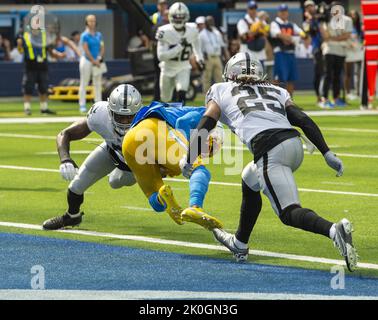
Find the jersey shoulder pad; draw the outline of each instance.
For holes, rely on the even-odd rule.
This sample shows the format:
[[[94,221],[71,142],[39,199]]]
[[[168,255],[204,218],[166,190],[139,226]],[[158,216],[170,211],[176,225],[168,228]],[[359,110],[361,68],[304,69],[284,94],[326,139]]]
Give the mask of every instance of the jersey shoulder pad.
[[[186,26],[186,32],[188,36],[198,36],[199,34],[198,29],[195,23],[187,22],[185,28]]]
[[[157,29],[156,38],[159,42],[159,40],[164,41],[168,41],[172,39],[173,37],[173,31],[174,33],[173,27],[169,24],[161,26]]]
[[[106,126],[107,122],[109,121],[109,117],[107,105],[107,102],[103,101],[99,102],[95,102],[90,109],[87,114],[87,118],[88,126],[91,131],[96,131],[101,127]]]

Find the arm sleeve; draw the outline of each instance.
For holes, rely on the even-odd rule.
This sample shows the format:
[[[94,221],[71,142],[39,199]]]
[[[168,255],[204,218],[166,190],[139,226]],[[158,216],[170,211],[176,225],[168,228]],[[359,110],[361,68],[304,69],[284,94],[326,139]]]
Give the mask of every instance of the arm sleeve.
[[[273,21],[270,26],[270,34],[272,38],[277,38],[278,35],[281,34],[281,31],[278,24],[277,23]]]
[[[158,41],[157,50],[158,59],[161,61],[166,61],[176,57],[181,52],[182,48],[183,47],[179,44],[170,49],[168,43],[162,41]]]
[[[319,128],[314,121],[303,112],[297,107],[291,104],[286,107],[287,117],[291,125],[296,126],[302,129],[307,138],[312,142],[323,155],[330,150]]]
[[[193,164],[196,160],[198,156],[202,153],[202,148],[205,144],[210,131],[216,127],[217,121],[211,117],[207,116],[203,116],[199,122],[197,127],[194,131],[190,138],[190,142],[187,157],[187,162]]]

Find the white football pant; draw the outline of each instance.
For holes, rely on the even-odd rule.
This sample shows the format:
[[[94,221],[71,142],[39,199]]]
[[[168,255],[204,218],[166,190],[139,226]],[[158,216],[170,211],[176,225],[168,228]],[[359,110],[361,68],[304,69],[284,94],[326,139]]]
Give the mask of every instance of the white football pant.
[[[131,171],[124,171],[117,168],[111,156],[107,150],[107,146],[104,141],[100,146],[96,147],[88,156],[80,167],[78,173],[69,185],[69,189],[76,194],[81,195],[91,186],[99,180],[109,174],[109,183],[112,188],[116,189],[125,186],[130,186],[136,183],[134,176]]]
[[[94,87],[95,102],[102,101],[102,76],[101,74],[94,76],[92,74],[92,63],[83,56],[82,56],[80,60],[79,68],[80,72],[80,77],[79,100],[79,106],[86,106],[86,90],[92,75],[92,84]]]
[[[164,72],[161,72],[160,77],[160,90],[161,100],[164,102],[168,102],[172,101],[172,97],[174,90],[179,91],[188,91],[190,80],[191,69],[184,69],[179,72],[173,77],[165,75]]]

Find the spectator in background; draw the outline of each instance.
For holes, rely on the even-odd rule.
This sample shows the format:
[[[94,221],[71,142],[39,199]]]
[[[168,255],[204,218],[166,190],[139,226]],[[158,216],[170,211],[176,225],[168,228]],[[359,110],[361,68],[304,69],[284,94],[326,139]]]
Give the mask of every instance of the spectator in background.
[[[81,53],[79,49],[80,43],[80,32],[78,31],[74,31],[71,33],[70,42],[71,40],[78,50],[75,50],[70,47],[71,46],[66,47],[66,60],[69,61],[79,61],[81,56]]]
[[[75,56],[80,57],[81,53],[78,47],[75,42],[73,42],[70,38],[63,36],[59,33],[56,40],[56,44],[55,49],[59,52],[64,54],[64,58],[58,59],[64,61],[69,61],[68,57],[68,53],[72,51]],[[80,41],[80,34],[79,36],[79,43]]]
[[[1,33],[0,35],[0,61],[6,61],[10,60],[10,53],[11,49],[10,42],[8,39],[2,37]]]
[[[205,21],[206,23],[206,18],[204,16],[200,16],[196,18],[195,22],[197,25],[198,31],[200,32],[204,29],[206,28]]]
[[[345,88],[346,96],[348,100],[354,100],[358,99],[359,94],[362,62],[364,58],[364,53],[362,41],[363,41],[362,29],[360,16],[358,12],[352,9],[348,15],[352,19],[353,23],[353,27],[352,34],[350,40],[348,44],[347,51],[345,67],[344,84]],[[351,85],[353,82],[357,93],[357,95],[351,92]]]
[[[320,28],[323,40],[322,49],[323,54],[325,57],[325,69],[326,69],[323,87],[323,95],[320,107],[325,108],[331,108],[335,106],[344,107],[346,104],[340,96],[341,86],[341,74],[343,73],[344,69],[345,58],[347,54],[347,49],[348,41],[350,40],[353,29],[353,23],[351,18],[344,15],[339,19],[343,25],[342,29],[339,25],[330,22],[326,23],[322,23]],[[328,96],[330,85],[333,89],[334,104],[328,98]],[[335,10],[331,15],[331,19],[340,13]],[[332,6],[339,4],[338,2],[333,2]]]
[[[240,20],[237,24],[237,28],[239,36],[241,40],[241,52],[249,52],[252,56],[261,61],[263,65],[266,59],[266,50],[265,52],[266,37],[268,33],[268,27],[265,22],[260,20],[257,15],[257,11],[258,7],[256,1],[249,1],[247,6],[248,6],[247,12],[244,18]]]
[[[154,25],[161,24],[164,18],[165,11],[168,10],[168,1],[166,0],[158,0],[157,3],[157,9],[158,11],[154,13],[151,17],[151,20]]]
[[[313,58],[313,49],[311,37],[307,36],[296,46],[295,54],[296,58],[305,59],[309,59]]]
[[[306,0],[304,4],[304,17],[303,28],[307,36],[311,37],[312,42],[311,42],[313,50],[314,62],[314,76],[313,83],[315,92],[317,96],[317,103],[320,104],[322,95],[320,92],[320,85],[324,75],[324,60],[321,48],[322,40],[320,29],[320,21],[318,20],[316,8],[314,1],[310,0]]]
[[[16,46],[11,50],[10,55],[10,59],[12,62],[19,63],[23,62],[24,55],[23,54],[23,49],[17,47],[17,40],[16,42]]]
[[[273,49],[273,48],[270,42],[270,31],[269,33],[270,27],[270,18],[269,14],[265,11],[259,11],[258,14],[258,18],[265,23],[265,27],[267,32],[267,40],[265,44],[266,61],[265,62],[265,70],[268,77],[268,79],[273,79],[274,56]]]
[[[87,111],[86,104],[86,87],[88,86],[91,76],[92,78],[92,83],[94,87],[95,102],[102,100],[102,82],[101,63],[103,62],[105,49],[102,34],[96,30],[96,17],[93,15],[88,15],[85,20],[86,30],[81,34],[80,45],[83,50],[83,54],[80,60],[80,64],[79,68],[80,72],[80,77],[79,100],[80,112],[84,113]]]
[[[33,29],[30,31],[25,31],[17,40],[17,46],[20,52],[24,52],[24,57],[25,69],[22,82],[23,82],[24,102],[24,111],[26,115],[31,115],[31,100],[35,86],[35,84],[38,84],[38,88],[40,100],[40,112],[43,114],[55,114],[55,112],[49,109],[47,101],[48,81],[48,65],[47,54],[49,53],[56,58],[63,58],[64,55],[51,47],[46,45],[46,30],[39,30]]]
[[[235,55],[236,53],[240,52],[240,41],[241,40],[233,38],[235,39],[230,39],[228,47],[229,54],[231,57]]]
[[[222,81],[223,66],[222,61],[222,55],[224,56],[226,61],[230,58],[224,41],[221,33],[215,26],[215,22],[213,16],[206,16],[206,27],[201,31],[199,35],[201,47],[205,62],[206,67],[203,74],[203,92],[206,93],[212,84],[213,82],[217,83]]]
[[[270,29],[270,33],[273,43],[275,60],[274,67],[274,75],[275,79],[286,84],[286,89],[292,96],[294,92],[294,83],[297,79],[297,68],[295,54],[295,48],[298,36],[303,38],[305,35],[302,29],[295,24],[289,21],[289,10],[287,4],[281,4],[278,9],[277,17],[271,24]]]

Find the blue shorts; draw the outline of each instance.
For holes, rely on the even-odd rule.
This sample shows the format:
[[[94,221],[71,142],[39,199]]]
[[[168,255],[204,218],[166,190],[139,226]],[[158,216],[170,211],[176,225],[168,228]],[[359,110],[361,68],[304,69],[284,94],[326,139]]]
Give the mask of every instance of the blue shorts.
[[[294,53],[277,52],[273,55],[275,55],[274,74],[275,79],[280,81],[283,82],[292,82],[297,80],[298,76],[297,71],[296,58],[294,54]]]

